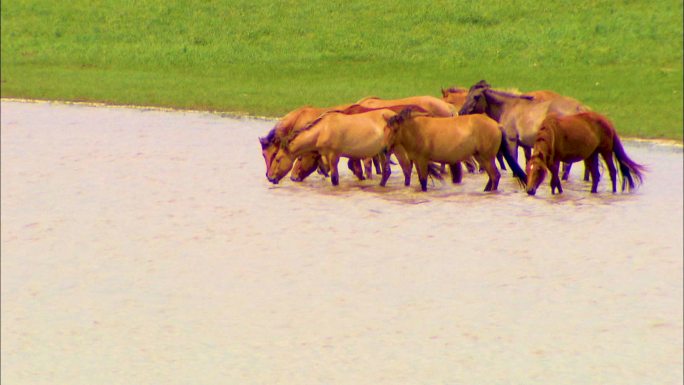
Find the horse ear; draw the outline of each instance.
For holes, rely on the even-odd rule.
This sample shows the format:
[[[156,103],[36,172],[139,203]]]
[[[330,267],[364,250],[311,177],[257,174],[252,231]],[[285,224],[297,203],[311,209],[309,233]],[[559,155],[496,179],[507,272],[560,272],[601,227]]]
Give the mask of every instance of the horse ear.
[[[441,88],[441,92],[443,97],[446,97],[448,93],[447,92],[444,88]]]

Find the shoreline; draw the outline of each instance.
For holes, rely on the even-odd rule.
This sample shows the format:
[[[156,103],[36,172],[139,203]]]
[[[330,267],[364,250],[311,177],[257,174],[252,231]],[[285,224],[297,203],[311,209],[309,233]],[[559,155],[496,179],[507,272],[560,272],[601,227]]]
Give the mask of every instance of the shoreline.
[[[279,117],[260,116],[228,111],[208,110],[198,110],[168,107],[154,106],[147,106],[123,104],[111,104],[100,102],[67,101],[61,100],[34,99],[18,98],[6,98],[2,97],[0,101],[5,102],[36,103],[51,103],[69,105],[75,105],[92,107],[111,108],[126,108],[133,109],[172,112],[205,113],[237,119],[249,119],[267,121],[276,121]],[[675,139],[659,139],[624,136],[622,140],[646,144],[675,147],[679,149],[684,149],[684,141],[679,141]]]

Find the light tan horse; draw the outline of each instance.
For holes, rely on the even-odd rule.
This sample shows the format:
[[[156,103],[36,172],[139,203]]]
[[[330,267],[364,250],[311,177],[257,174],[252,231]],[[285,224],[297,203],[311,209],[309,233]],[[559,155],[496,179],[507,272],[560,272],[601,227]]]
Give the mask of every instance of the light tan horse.
[[[267,177],[274,185],[291,170],[294,160],[302,154],[315,152],[320,154],[330,169],[331,182],[335,186],[339,184],[338,160],[342,156],[357,158],[370,158],[379,155],[382,166],[382,178],[379,185],[384,186],[391,173],[386,154],[387,147],[384,135],[385,119],[395,115],[394,111],[387,109],[377,109],[356,114],[347,114],[331,111],[322,115],[311,123],[300,130],[291,132],[281,143],[281,147],[275,156],[267,173]]]
[[[585,112],[574,115],[562,116],[555,114],[548,115],[542,123],[533,147],[532,156],[527,167],[528,176],[527,191],[528,195],[534,195],[546,174],[546,170],[551,171],[551,179],[550,183],[552,195],[557,188],[559,194],[563,192],[559,176],[559,166],[561,161],[570,163],[583,160],[590,171],[592,178],[592,185],[591,192],[596,194],[599,181],[598,159],[599,153],[607,166],[611,180],[613,193],[616,193],[617,175],[616,168],[613,161],[613,155],[618,162],[623,179],[622,190],[624,191],[626,182],[629,182],[630,189],[634,188],[633,173],[638,183],[642,183],[642,173],[646,170],[644,166],[636,163],[627,156],[616,131],[611,122],[603,116],[594,112]]]
[[[268,170],[274,157],[279,148],[282,138],[286,137],[293,131],[301,129],[328,111],[342,111],[346,113],[355,113],[359,110],[357,104],[347,104],[331,107],[318,107],[304,106],[296,109],[290,112],[280,119],[265,137],[259,137],[263,155],[266,165],[266,170]],[[323,174],[327,176],[328,171],[324,164],[320,161],[320,155],[313,153],[308,154],[302,154],[295,162],[295,166],[306,171],[302,172],[299,181],[303,180],[304,178],[317,169]],[[348,166],[359,180],[363,180],[364,178],[361,160],[357,159],[349,159]],[[315,163],[316,167],[312,167]]]
[[[518,145],[522,146],[525,152],[526,159],[529,159],[531,149],[542,121],[550,113],[556,113],[560,115],[574,114],[589,110],[577,100],[564,96],[559,96],[548,100],[536,101],[534,96],[507,93],[493,89],[483,80],[470,88],[466,101],[459,112],[459,115],[484,113],[500,123],[506,133],[507,138],[514,157],[517,159]],[[549,91],[544,91],[548,97]]]
[[[438,98],[427,95],[425,96],[415,96],[398,99],[383,99],[376,97],[367,97],[358,101],[357,104],[365,107],[374,108],[384,108],[392,106],[419,106],[432,116],[445,117],[455,116],[457,113],[457,109],[450,104]]]
[[[390,148],[399,145],[405,149],[410,160],[415,163],[422,191],[427,191],[428,162],[432,161],[446,163],[450,165],[453,183],[460,183],[462,174],[460,163],[473,156],[485,170],[489,177],[488,182],[485,187],[485,191],[497,190],[500,174],[495,163],[496,154],[501,151],[514,174],[524,186],[527,176],[510,154],[503,133],[496,121],[483,114],[449,117],[433,117],[420,113],[415,113],[409,108],[392,117],[386,117],[387,123],[387,141]]]

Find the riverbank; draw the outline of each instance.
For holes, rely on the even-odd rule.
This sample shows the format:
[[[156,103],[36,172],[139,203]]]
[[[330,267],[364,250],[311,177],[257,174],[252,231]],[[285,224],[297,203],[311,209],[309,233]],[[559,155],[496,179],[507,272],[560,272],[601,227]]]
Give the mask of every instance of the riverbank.
[[[417,6],[414,1],[400,0],[392,2],[318,1],[296,5],[262,0],[233,1],[228,5],[197,0],[174,3],[157,0],[146,0],[140,3],[118,0],[96,5],[88,1],[52,2],[30,0],[2,2],[1,97],[71,100],[237,112],[243,114],[276,117],[303,105],[327,106],[353,102],[369,95],[390,99],[416,95],[439,95],[442,87],[457,86],[468,87],[484,78],[496,88],[515,88],[525,91],[548,89],[578,99],[596,111],[608,116],[625,136],[681,140],[683,123],[682,1],[660,0],[648,3],[580,0],[568,7],[566,1],[554,0],[542,2],[528,0],[492,4],[427,1]]]

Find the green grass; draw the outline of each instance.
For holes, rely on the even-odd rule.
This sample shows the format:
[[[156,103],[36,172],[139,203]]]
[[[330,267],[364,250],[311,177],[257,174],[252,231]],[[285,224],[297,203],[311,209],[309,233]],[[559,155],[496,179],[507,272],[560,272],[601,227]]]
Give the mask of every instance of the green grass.
[[[52,2],[35,0],[2,0],[1,97],[92,101],[226,111],[275,117],[304,104],[322,106],[354,101],[369,95],[391,98],[423,94],[439,95],[440,88],[452,85],[469,86],[483,78],[496,87],[526,90],[549,89],[577,98],[614,120],[621,135],[682,140],[683,115],[682,38],[682,1],[549,0],[544,2],[533,0],[498,2],[442,1],[265,1],[261,0],[231,1],[190,0],[181,2],[124,0]]]

